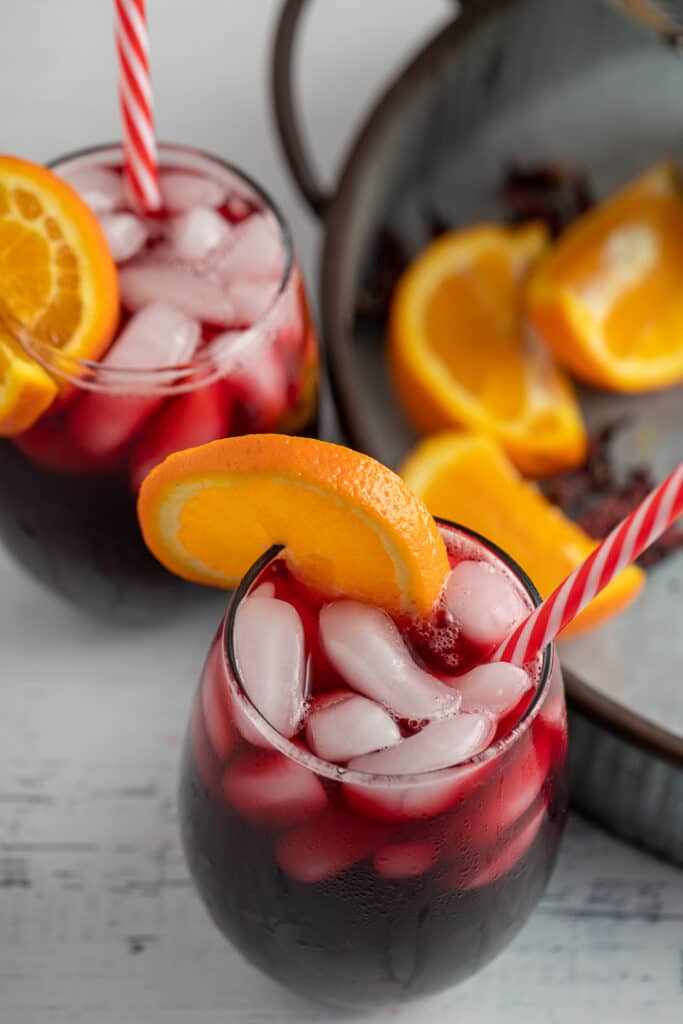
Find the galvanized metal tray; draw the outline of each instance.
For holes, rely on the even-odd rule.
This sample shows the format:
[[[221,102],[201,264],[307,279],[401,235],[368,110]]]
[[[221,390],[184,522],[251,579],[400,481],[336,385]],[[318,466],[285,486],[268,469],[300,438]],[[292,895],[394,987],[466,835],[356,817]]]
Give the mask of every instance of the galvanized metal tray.
[[[330,369],[342,421],[351,443],[394,467],[416,440],[395,399],[385,372],[383,330],[361,322],[355,314],[357,299],[377,254],[379,231],[389,223],[414,253],[429,239],[426,209],[457,225],[502,215],[496,189],[506,163],[557,160],[585,169],[599,197],[662,157],[683,158],[683,62],[676,51],[604,0],[473,0],[405,69],[369,115],[349,155],[332,197],[319,186],[301,137],[291,87],[293,42],[303,0],[285,3],[274,54],[275,107],[284,147],[302,191],[315,211],[325,215],[325,242],[322,266],[322,315]],[[563,645],[561,653],[570,703],[572,795],[577,805],[619,833],[683,865],[683,551],[650,570],[645,591],[629,611],[588,636]],[[619,433],[614,454],[618,467],[647,462],[661,478],[683,455],[683,388],[635,398],[583,391],[581,401],[590,430],[625,416],[628,425]]]

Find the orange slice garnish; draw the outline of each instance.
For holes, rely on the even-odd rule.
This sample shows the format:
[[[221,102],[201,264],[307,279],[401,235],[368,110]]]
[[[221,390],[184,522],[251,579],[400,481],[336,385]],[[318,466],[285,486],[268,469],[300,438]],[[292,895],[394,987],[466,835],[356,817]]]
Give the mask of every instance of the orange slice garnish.
[[[683,198],[681,179],[673,165],[661,163],[607,201],[582,217],[562,237],[553,252],[531,273],[526,290],[527,314],[558,359],[579,377],[595,386],[623,392],[635,392],[667,387],[683,379]]]
[[[544,498],[537,488],[521,478],[498,445],[486,436],[470,433],[445,432],[423,441],[404,462],[400,474],[433,513],[474,529],[500,546],[526,571],[543,597],[551,593],[560,582],[584,560],[597,545],[584,531]],[[634,565],[618,575],[562,633],[564,638],[585,632],[619,612],[633,600],[643,586],[645,574]]]
[[[498,440],[521,471],[530,475],[545,475],[581,464],[586,452],[586,436],[571,383],[535,336],[525,332],[521,306],[521,285],[531,266],[548,247],[547,230],[537,222],[514,228],[484,225],[446,234],[429,245],[408,268],[397,285],[391,305],[388,342],[389,366],[399,399],[418,432],[425,433],[460,425],[486,433]]]
[[[18,435],[34,423],[57,396],[58,386],[48,373],[29,356],[16,338],[23,335],[57,347],[69,357],[96,359],[106,349],[116,328],[119,312],[119,299],[116,269],[96,217],[69,186],[45,168],[11,156],[0,156],[0,435]]]
[[[429,512],[397,475],[372,459],[344,447],[308,438],[274,434],[233,437],[171,455],[145,478],[139,494],[138,512],[144,539],[157,559],[175,574],[197,582],[228,588],[234,587],[256,559],[275,543],[286,545],[286,556],[298,578],[321,593],[344,596],[377,604],[394,613],[405,611],[429,612],[437,599],[449,570],[445,544]]]

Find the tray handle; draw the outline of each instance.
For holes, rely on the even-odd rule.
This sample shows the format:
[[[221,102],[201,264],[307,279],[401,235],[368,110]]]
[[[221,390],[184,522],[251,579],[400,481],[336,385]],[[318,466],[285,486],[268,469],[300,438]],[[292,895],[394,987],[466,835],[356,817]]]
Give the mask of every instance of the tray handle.
[[[285,0],[277,23],[271,58],[271,95],[277,130],[287,163],[302,196],[316,215],[322,220],[333,197],[321,184],[302,130],[302,121],[294,98],[293,77],[298,31],[307,0]],[[458,12],[477,0],[450,0],[455,2]]]

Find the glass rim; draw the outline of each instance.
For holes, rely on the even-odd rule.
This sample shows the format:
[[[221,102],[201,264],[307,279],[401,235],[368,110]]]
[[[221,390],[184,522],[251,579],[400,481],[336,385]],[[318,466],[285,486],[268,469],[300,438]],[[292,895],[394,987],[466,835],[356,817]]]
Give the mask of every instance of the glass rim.
[[[17,329],[17,339],[27,353],[56,376],[84,390],[112,393],[125,392],[128,386],[144,394],[176,394],[203,387],[214,380],[230,375],[231,370],[221,366],[212,345],[221,335],[205,344],[190,361],[182,364],[163,364],[153,368],[107,367],[105,361],[84,359],[65,354],[59,347],[47,341],[32,339],[29,334]],[[294,271],[294,250],[291,232],[279,206],[264,188],[238,167],[227,160],[198,147],[161,140],[158,144],[159,156],[197,157],[228,172],[246,185],[264,203],[264,209],[273,215],[278,228],[279,240],[284,256],[283,268],[277,286],[259,318],[242,330],[225,327],[225,331],[240,337],[240,355],[258,343],[283,294],[291,283]],[[108,142],[79,148],[50,160],[45,166],[54,170],[69,162],[109,153],[118,158],[124,157],[121,142]]]
[[[262,571],[284,550],[285,545],[277,544],[272,546],[257,559],[243,577],[233,594],[219,631],[221,646],[221,664],[225,671],[227,685],[240,702],[240,709],[263,737],[282,754],[317,774],[335,781],[369,787],[401,788],[453,780],[454,773],[486,763],[502,756],[526,735],[549,687],[556,655],[554,644],[548,643],[542,653],[538,680],[533,698],[519,718],[505,735],[478,754],[443,768],[407,774],[366,772],[348,768],[322,759],[283,736],[268,722],[251,700],[243,685],[238,667],[234,641],[234,629],[237,610]],[[435,522],[478,542],[503,563],[521,585],[535,608],[541,603],[540,594],[528,575],[515,560],[496,544],[476,531],[442,517],[434,516]]]

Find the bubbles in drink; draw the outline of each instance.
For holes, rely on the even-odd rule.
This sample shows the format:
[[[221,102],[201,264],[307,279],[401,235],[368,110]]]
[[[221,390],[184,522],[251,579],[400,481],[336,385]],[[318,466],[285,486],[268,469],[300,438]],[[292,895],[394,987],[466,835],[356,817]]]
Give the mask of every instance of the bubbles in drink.
[[[546,806],[544,802],[509,841],[497,849],[487,851],[481,858],[481,862],[469,871],[458,868],[451,874],[450,883],[453,888],[462,891],[479,888],[491,884],[501,878],[519,862],[534,841],[543,823],[546,812]]]
[[[553,752],[543,738],[540,742],[529,735],[523,738],[513,763],[508,764],[508,770],[502,770],[497,785],[487,790],[469,824],[471,841],[483,848],[498,841],[502,835],[527,813],[541,793],[548,775]]]

